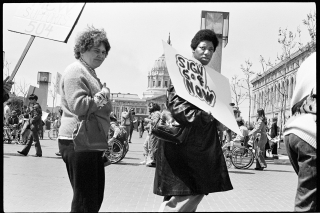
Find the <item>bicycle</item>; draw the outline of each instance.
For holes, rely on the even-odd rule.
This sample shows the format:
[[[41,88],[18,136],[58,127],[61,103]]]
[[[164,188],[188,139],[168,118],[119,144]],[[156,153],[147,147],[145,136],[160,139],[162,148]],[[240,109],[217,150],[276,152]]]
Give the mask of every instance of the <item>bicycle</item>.
[[[225,143],[222,147],[224,157],[226,162],[227,168],[230,168],[232,164],[235,168],[240,169],[248,169],[253,164],[255,157],[253,152],[249,148],[245,147],[243,142],[234,142],[233,140],[233,147],[230,142]],[[231,151],[230,149],[231,145],[232,147]]]
[[[58,129],[52,128],[48,131],[48,137],[52,140],[53,140],[57,139],[59,131]]]
[[[3,142],[6,142],[7,144],[16,143],[20,143],[20,129],[21,125],[17,124],[13,124],[15,125],[5,125],[3,128]]]

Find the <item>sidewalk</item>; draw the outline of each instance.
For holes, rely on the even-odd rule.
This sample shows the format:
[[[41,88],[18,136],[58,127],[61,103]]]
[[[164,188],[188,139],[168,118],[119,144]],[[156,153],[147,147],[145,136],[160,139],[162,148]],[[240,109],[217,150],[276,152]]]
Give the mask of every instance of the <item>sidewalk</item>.
[[[39,158],[33,157],[35,153],[34,147],[32,147],[28,157],[21,156],[16,152],[22,149],[22,145],[4,144],[3,171],[4,183],[3,196],[4,212],[69,212],[72,199],[72,190],[63,160],[54,153],[58,151],[58,146],[56,141],[49,140],[46,131],[45,138],[41,142],[43,153],[43,157]],[[220,212],[229,211],[244,212],[267,211],[293,211],[293,207],[297,181],[297,177],[291,165],[285,165],[275,164],[273,159],[267,159],[268,168],[263,171],[258,171],[254,170],[255,164],[246,170],[239,170],[232,167],[228,170],[234,189],[226,192],[212,193],[205,197],[198,207],[197,212]],[[153,194],[153,183],[155,168],[148,167],[139,164],[143,159],[143,150],[142,146],[146,136],[145,132],[143,139],[138,138],[138,133],[134,130],[132,142],[129,151],[124,159],[117,164],[113,164],[105,168],[106,174],[106,178],[104,200],[99,212],[157,212],[163,198]]]

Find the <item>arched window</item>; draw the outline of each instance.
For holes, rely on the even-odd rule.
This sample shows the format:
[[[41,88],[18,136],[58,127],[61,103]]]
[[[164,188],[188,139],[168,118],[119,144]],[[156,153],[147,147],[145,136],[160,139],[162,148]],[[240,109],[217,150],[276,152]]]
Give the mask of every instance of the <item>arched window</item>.
[[[254,94],[253,105],[253,113],[255,111],[256,107],[256,100],[257,102],[256,98],[257,100],[256,94]]]
[[[281,92],[280,87],[280,83],[278,83],[277,92],[277,106],[279,106],[281,101],[280,98],[280,90]]]
[[[292,77],[291,76],[291,81],[290,94],[290,98],[291,100],[293,94],[293,90],[294,84],[293,86],[294,82],[294,78]]]
[[[264,93],[262,90],[261,95],[261,107],[259,108],[264,108]]]
[[[270,105],[272,108],[272,105],[274,101],[273,98],[274,100],[273,87],[271,87],[270,92],[270,97],[269,95],[270,99]]]

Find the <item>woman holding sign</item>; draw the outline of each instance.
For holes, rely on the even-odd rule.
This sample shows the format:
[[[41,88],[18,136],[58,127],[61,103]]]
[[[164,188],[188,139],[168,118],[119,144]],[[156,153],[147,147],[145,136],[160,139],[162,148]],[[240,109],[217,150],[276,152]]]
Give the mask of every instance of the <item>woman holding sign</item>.
[[[73,133],[80,121],[86,118],[87,113],[94,113],[103,127],[104,132],[107,136],[110,126],[110,115],[112,108],[111,102],[109,101],[110,95],[109,89],[102,85],[94,70],[99,67],[106,58],[110,49],[110,44],[103,29],[99,30],[89,26],[87,29],[78,35],[74,49],[74,55],[77,60],[66,68],[63,74],[60,85],[61,97],[61,105],[63,112],[61,119],[61,125],[59,129],[58,141],[59,151],[65,164],[73,191],[73,199],[71,205],[71,212],[98,212],[102,203],[104,194],[105,180],[104,162],[102,156],[104,151],[78,152],[74,152]]]
[[[227,191],[233,189],[229,176],[219,139],[218,130],[219,123],[211,114],[204,111],[189,102],[178,96],[172,84],[168,89],[168,99],[167,108],[170,112],[175,120],[181,125],[185,126],[188,135],[183,143],[176,145],[176,144],[159,140],[156,169],[153,192],[158,195],[164,196],[164,200],[160,207],[159,211],[196,211],[198,205],[206,194],[217,192]],[[206,66],[209,63],[217,47],[219,42],[215,33],[211,30],[205,30],[198,31],[191,42],[192,52],[196,62]]]

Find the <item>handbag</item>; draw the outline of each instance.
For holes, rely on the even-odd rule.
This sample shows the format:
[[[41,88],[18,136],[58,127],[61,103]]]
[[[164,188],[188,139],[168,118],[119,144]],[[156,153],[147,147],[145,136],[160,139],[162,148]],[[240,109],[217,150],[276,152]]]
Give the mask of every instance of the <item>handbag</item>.
[[[183,143],[187,136],[189,131],[186,127],[181,125],[174,121],[172,125],[168,125],[165,121],[162,120],[160,115],[160,117],[155,124],[156,125],[151,126],[151,133],[156,137],[166,142],[170,142],[172,143],[179,144]],[[167,89],[166,98],[166,104],[168,107],[168,98],[169,94]],[[168,111],[170,117],[172,117],[171,113]],[[162,121],[164,122],[160,122],[160,120]]]
[[[164,141],[179,144],[183,143],[188,134],[187,128],[179,124],[180,125],[175,125],[169,126],[171,125],[166,124],[166,122],[160,122],[161,118],[159,118],[155,124],[156,125],[152,126],[151,133],[156,137]]]
[[[74,146],[74,150],[77,152],[100,151],[103,151],[108,149],[108,138],[105,134],[103,129],[101,125],[97,119],[96,115],[92,113],[91,114],[87,113],[86,118],[86,119],[81,121],[77,126],[74,131],[73,136]]]

